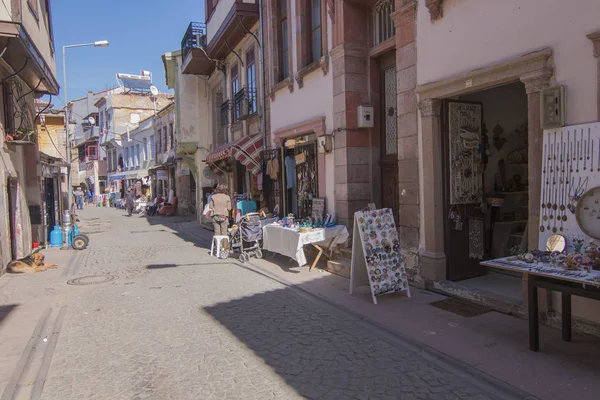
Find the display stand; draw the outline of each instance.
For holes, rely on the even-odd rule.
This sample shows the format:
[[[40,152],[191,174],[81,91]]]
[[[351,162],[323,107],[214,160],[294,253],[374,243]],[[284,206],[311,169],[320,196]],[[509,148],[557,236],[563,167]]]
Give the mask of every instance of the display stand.
[[[355,287],[369,284],[374,304],[377,304],[376,296],[403,291],[410,298],[410,289],[403,258],[399,251],[400,245],[392,212],[388,209],[355,212],[353,236],[349,294],[353,294]]]

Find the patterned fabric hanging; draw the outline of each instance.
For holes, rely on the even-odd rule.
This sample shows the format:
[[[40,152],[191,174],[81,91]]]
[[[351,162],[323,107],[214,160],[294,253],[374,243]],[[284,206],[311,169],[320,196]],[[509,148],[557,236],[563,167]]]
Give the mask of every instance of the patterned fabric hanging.
[[[469,257],[476,259],[484,259],[484,222],[482,219],[474,218],[469,218]]]

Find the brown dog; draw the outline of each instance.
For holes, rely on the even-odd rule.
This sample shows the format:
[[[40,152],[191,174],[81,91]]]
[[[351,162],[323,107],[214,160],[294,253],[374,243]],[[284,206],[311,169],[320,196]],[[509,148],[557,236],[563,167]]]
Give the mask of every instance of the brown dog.
[[[44,265],[45,257],[42,253],[35,253],[34,254],[18,260],[11,261],[7,267],[7,271],[11,273],[32,273],[39,272],[43,271],[47,269],[53,269],[57,267],[56,265]]]

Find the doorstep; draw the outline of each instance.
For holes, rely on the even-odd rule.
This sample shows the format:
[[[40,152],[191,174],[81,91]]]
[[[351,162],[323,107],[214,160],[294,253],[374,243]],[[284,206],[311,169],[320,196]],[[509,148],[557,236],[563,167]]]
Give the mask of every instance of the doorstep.
[[[427,285],[427,289],[443,294],[464,299],[490,308],[494,310],[505,314],[518,316],[524,318],[528,315],[520,295],[523,279],[511,276],[491,272],[481,277],[459,281],[451,281],[445,280],[433,282]]]

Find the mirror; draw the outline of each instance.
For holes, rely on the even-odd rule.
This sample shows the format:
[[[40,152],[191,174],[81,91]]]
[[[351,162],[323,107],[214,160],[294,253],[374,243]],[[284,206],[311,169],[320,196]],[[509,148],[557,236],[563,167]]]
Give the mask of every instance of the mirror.
[[[546,246],[546,251],[552,252],[555,251],[562,252],[565,250],[566,244],[566,240],[564,236],[557,234],[553,234],[547,239]]]

